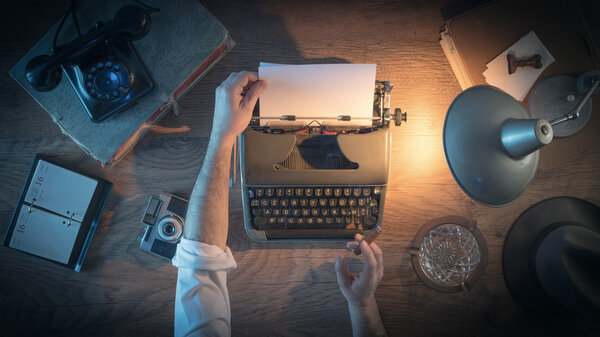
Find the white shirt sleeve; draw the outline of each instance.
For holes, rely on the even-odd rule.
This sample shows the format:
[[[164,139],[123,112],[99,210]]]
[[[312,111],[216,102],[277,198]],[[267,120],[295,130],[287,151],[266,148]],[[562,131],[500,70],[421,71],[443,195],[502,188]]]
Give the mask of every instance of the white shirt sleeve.
[[[172,261],[172,265],[179,268],[176,290],[175,309],[175,320],[174,324],[175,336],[231,336],[230,302],[226,282],[227,272],[237,266],[229,247],[224,251],[216,246],[183,238],[178,245],[176,253]]]

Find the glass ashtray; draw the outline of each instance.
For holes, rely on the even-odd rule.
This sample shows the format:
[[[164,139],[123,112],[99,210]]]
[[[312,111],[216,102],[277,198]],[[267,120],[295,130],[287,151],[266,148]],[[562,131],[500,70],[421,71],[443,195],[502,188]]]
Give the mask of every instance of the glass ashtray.
[[[413,267],[419,278],[430,287],[436,290],[444,292],[470,291],[472,286],[481,276],[487,264],[487,245],[483,236],[477,227],[475,221],[456,216],[450,216],[430,221],[418,232],[413,241],[413,245],[409,250]]]

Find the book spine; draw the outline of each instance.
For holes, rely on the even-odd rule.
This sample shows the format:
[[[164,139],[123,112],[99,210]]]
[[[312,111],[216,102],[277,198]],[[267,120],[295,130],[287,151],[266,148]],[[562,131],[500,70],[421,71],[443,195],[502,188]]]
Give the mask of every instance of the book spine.
[[[443,50],[460,85],[462,90],[465,90],[470,87],[474,85],[474,83],[469,74],[460,55],[448,30],[444,28],[440,33],[440,44]]]
[[[236,43],[228,36],[226,40],[198,67],[192,73],[173,93],[173,99],[178,100],[200,80],[214,65],[219,62]],[[124,157],[134,146],[168,111],[173,102],[167,101],[162,104],[131,136],[113,155],[108,161],[104,162],[98,161],[102,167],[112,166]]]
[[[227,39],[197,68],[194,71],[179,87],[173,94],[173,98],[177,100],[183,96],[209,71],[212,67],[218,63],[235,44],[235,43],[228,35]]]

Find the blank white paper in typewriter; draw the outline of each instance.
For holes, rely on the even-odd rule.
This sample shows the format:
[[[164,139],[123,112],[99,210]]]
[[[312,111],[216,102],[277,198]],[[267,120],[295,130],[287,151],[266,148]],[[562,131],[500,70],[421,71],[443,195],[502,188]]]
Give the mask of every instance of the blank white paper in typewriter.
[[[297,118],[308,117],[337,117],[341,115],[349,115],[354,119],[350,122],[314,118],[320,123],[324,122],[328,125],[371,126],[372,121],[358,118],[371,118],[373,114],[373,100],[376,70],[376,64],[322,64],[300,65],[284,65],[265,63],[261,63],[259,67],[259,78],[267,80],[269,84],[268,89],[260,96],[260,117],[278,117],[285,115],[293,115]],[[291,121],[269,120],[261,119],[260,126],[271,125],[306,124],[312,120]]]
[[[30,184],[11,239],[10,247],[62,263],[68,263],[80,227],[97,185],[97,181],[40,159]]]

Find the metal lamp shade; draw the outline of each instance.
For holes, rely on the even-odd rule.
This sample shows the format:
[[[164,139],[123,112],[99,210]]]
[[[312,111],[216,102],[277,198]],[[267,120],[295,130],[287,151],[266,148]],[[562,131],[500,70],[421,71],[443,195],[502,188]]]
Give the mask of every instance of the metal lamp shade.
[[[505,206],[518,198],[525,190],[533,178],[539,161],[539,153],[538,148],[550,142],[552,138],[552,130],[545,120],[530,120],[529,114],[519,102],[506,93],[494,87],[486,85],[480,85],[469,88],[457,96],[448,109],[444,123],[443,140],[445,156],[450,170],[456,182],[469,197],[482,204],[495,207]],[[520,124],[504,122],[527,122],[527,120],[532,122],[529,129],[516,130],[521,133],[513,137],[507,137],[508,140],[517,140],[519,144],[511,144],[505,141],[506,124]],[[519,155],[509,155],[508,146],[524,144],[521,140],[537,145]],[[536,140],[541,127],[550,128],[550,136],[542,142]]]

